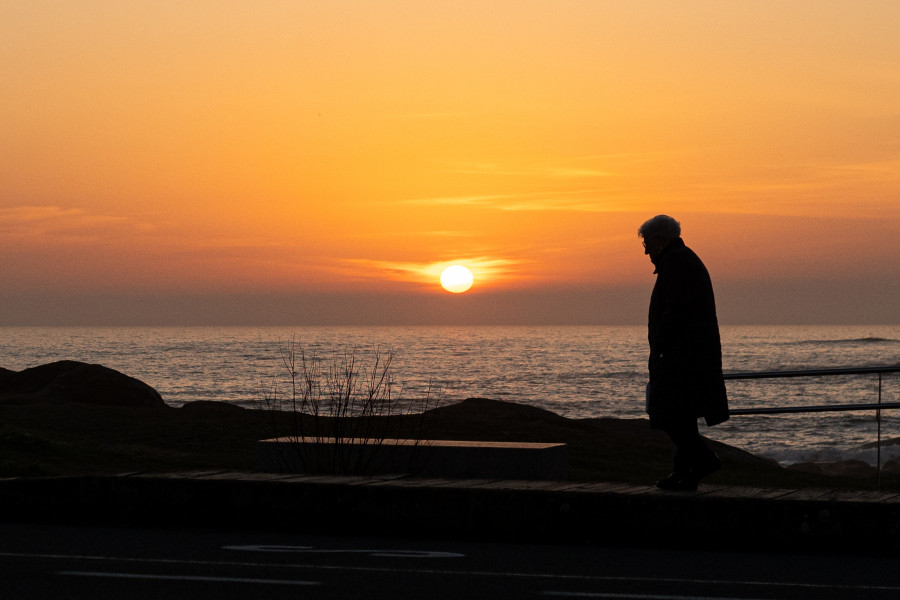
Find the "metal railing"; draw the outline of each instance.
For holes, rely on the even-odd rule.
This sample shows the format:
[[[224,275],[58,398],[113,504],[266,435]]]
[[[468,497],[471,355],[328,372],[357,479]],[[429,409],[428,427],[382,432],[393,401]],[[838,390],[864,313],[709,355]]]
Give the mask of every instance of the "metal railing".
[[[736,372],[723,374],[726,380],[735,380],[825,376],[878,374],[878,397],[876,403],[839,404],[827,405],[757,408],[730,409],[729,413],[733,416],[747,416],[765,414],[828,412],[876,410],[877,436],[877,467],[878,487],[881,488],[881,410],[892,409],[900,409],[900,402],[894,402],[886,403],[882,402],[882,391],[883,375],[887,373],[900,373],[900,365],[894,366],[880,366],[774,371],[752,372]]]

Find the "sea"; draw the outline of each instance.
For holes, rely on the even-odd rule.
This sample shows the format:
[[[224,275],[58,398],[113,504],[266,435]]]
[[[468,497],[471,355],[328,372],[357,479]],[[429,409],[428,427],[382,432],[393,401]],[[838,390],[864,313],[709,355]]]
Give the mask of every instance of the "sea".
[[[350,360],[364,372],[383,367],[387,358],[397,394],[415,408],[424,399],[444,405],[476,397],[533,405],[572,419],[607,417],[627,419],[644,418],[647,351],[645,326],[476,326],[280,327],[0,327],[0,366],[15,371],[59,360],[73,360],[101,364],[141,380],[157,389],[171,407],[194,401],[221,401],[255,409],[291,390],[286,358],[293,354],[315,364],[345,364]],[[882,326],[722,326],[723,365],[726,372],[747,372],[900,365],[900,325]],[[713,428],[700,427],[703,435],[785,464],[856,459],[875,464],[877,451],[871,446],[879,435],[875,410],[794,414],[737,416]],[[900,373],[726,381],[731,408],[803,406],[900,401]],[[882,462],[900,458],[900,409],[881,411]]]

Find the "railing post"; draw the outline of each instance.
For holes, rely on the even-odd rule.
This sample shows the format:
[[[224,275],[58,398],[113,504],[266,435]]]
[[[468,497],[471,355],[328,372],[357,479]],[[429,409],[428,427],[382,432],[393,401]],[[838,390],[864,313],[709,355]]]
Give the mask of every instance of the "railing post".
[[[830,375],[865,374],[878,373],[878,399],[877,403],[791,407],[757,408],[749,409],[731,409],[730,414],[734,416],[743,415],[795,413],[864,410],[876,410],[877,434],[876,463],[878,490],[882,484],[881,461],[881,410],[892,409],[900,409],[900,402],[883,403],[882,398],[883,373],[900,373],[900,364],[891,366],[882,366],[779,371],[746,372],[724,373],[724,380],[821,376]]]
[[[877,432],[877,481],[878,489],[882,490],[881,467],[881,411],[880,408],[876,410]],[[882,373],[878,372],[878,405],[880,406],[882,402]]]

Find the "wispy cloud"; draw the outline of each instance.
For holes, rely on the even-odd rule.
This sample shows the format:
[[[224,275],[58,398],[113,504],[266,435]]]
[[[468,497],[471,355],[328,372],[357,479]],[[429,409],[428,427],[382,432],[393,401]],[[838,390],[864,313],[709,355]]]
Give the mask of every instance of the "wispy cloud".
[[[391,115],[390,118],[394,119],[425,120],[435,120],[452,119],[472,117],[474,113],[458,112],[440,112],[437,111],[433,112],[403,113]]]
[[[816,214],[835,216],[858,217],[870,212],[878,212],[883,218],[900,216],[900,204],[887,205],[883,199],[893,197],[900,178],[900,158],[850,163],[826,162],[810,162],[786,166],[774,165],[766,172],[749,177],[717,182],[701,182],[681,188],[681,197],[670,203],[688,212],[698,200],[711,207],[705,211],[712,213],[760,214],[784,216],[798,216]]]
[[[593,190],[576,191],[481,195],[453,196],[411,199],[405,202],[412,204],[477,206],[505,211],[557,211],[602,212],[621,209],[617,198],[603,198],[604,193]]]
[[[36,236],[74,240],[85,240],[96,239],[125,227],[132,231],[140,226],[127,217],[98,214],[92,214],[80,208],[65,208],[57,206],[19,206],[0,209],[0,231],[5,236],[15,238],[32,238]]]
[[[838,165],[830,167],[831,170],[847,174],[866,175],[871,179],[880,180],[887,179],[893,181],[900,179],[900,158],[891,158],[887,159]]]
[[[470,237],[473,235],[471,231],[455,230],[428,230],[430,231],[413,232],[411,235],[418,237],[433,238],[437,237],[452,238],[457,238]]]
[[[462,264],[472,271],[476,281],[488,281],[496,279],[513,277],[527,261],[504,258],[494,258],[481,256],[471,257],[460,256],[454,259],[429,262],[396,261],[367,259],[346,259],[340,262],[339,268],[343,275],[351,275],[361,279],[392,279],[390,280],[432,284],[438,281],[443,270],[452,265]]]
[[[536,178],[568,179],[579,178],[595,178],[612,176],[613,174],[610,170],[572,166],[511,167],[488,163],[471,163],[452,166],[441,169],[442,172],[454,174],[483,175],[510,176]]]
[[[56,206],[17,206],[19,207],[0,208],[0,223],[5,224],[28,223],[47,221],[64,218],[80,217],[84,215],[84,211],[80,209],[66,209]]]
[[[479,195],[451,196],[411,199],[406,201],[406,203],[413,204],[430,204],[453,205],[486,206],[495,206],[506,201],[522,197],[524,195],[508,194],[495,194],[493,195]]]

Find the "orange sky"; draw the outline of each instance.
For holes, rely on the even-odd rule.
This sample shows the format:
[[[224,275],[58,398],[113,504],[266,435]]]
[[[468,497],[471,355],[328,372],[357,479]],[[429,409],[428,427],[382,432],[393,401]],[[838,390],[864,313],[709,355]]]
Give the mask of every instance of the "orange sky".
[[[860,2],[614,2],[561,0],[472,2],[319,0],[274,2],[62,1],[0,3],[0,282],[0,324],[84,323],[643,322],[653,274],[635,233],[642,220],[661,212],[675,216],[713,275],[723,322],[898,323],[900,302],[900,5],[892,0]],[[437,283],[442,266],[463,263],[476,275],[472,291],[451,296]]]

